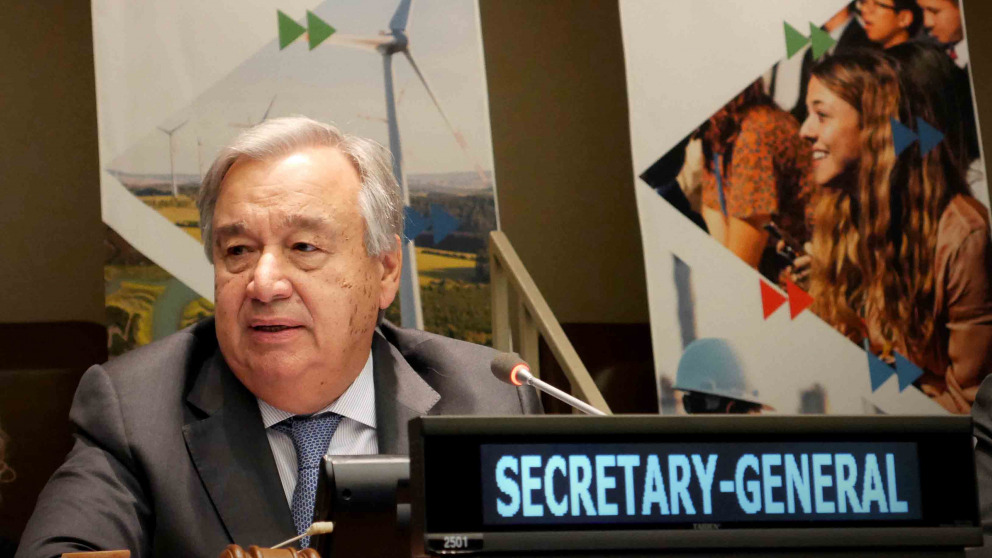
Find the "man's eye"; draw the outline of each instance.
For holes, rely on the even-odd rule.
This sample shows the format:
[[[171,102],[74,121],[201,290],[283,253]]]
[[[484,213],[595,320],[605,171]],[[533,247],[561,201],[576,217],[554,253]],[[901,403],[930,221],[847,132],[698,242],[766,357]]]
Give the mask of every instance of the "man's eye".
[[[298,242],[293,244],[293,249],[297,251],[309,253],[309,252],[313,252],[317,250],[317,247],[308,243]]]
[[[229,256],[240,256],[246,254],[248,251],[248,247],[243,245],[232,246],[227,248],[226,253]]]

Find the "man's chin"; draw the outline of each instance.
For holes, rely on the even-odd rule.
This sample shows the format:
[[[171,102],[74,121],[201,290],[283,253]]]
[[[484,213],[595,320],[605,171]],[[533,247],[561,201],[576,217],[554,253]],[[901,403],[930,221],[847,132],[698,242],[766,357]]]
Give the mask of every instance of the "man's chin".
[[[285,408],[285,401],[292,401],[305,395],[307,390],[307,372],[305,368],[287,364],[284,359],[276,359],[263,358],[251,360],[251,365],[240,370],[234,370],[235,375],[248,390],[268,403],[279,408]]]

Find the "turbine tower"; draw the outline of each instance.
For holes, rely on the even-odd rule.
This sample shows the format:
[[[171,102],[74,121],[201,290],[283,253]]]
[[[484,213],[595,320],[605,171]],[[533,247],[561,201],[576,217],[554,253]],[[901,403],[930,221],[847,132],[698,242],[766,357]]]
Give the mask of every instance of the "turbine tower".
[[[390,150],[393,156],[393,173],[401,188],[404,209],[410,206],[409,192],[403,164],[404,158],[398,123],[397,104],[397,93],[394,85],[393,54],[402,53],[416,74],[461,150],[472,160],[484,182],[489,183],[480,167],[470,155],[467,144],[461,134],[455,129],[429,84],[426,77],[416,63],[409,49],[410,42],[406,32],[413,0],[401,0],[390,20],[388,30],[381,31],[378,36],[361,36],[341,34],[310,12],[306,13],[310,30],[308,37],[310,51],[322,42],[380,53],[383,63],[386,116]],[[402,327],[423,329],[423,321],[414,240],[404,236],[401,241],[403,262],[400,291]],[[282,48],[303,33],[303,27],[299,26],[284,44],[280,38]]]
[[[176,126],[170,129],[158,127],[159,130],[168,135],[169,139],[170,163],[171,185],[172,193],[173,197],[178,197],[178,189],[174,166],[175,147],[173,141],[173,137],[174,133],[184,126],[188,122],[188,118]]]

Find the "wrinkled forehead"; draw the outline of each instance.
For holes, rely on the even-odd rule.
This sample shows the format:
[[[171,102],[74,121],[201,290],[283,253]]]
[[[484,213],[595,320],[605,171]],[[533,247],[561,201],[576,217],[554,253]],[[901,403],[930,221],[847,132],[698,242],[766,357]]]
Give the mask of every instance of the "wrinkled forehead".
[[[268,220],[275,229],[300,231],[323,232],[333,230],[336,221],[327,215],[316,212],[303,212],[299,213],[285,212],[277,212],[268,216]],[[250,234],[253,224],[249,219],[241,218],[227,222],[219,223],[215,233],[218,238],[229,236],[240,236]]]
[[[245,155],[237,157],[224,175],[220,185],[220,196],[232,188],[267,188],[272,190],[271,195],[277,195],[280,190],[291,191],[305,191],[311,194],[325,193],[349,195],[355,193],[361,186],[359,174],[351,159],[336,147],[317,146],[300,148],[287,153],[258,158]]]
[[[243,221],[245,217],[242,213],[264,211],[271,225],[288,228],[320,228],[330,221],[350,221],[360,212],[359,197],[361,186],[358,175],[348,158],[336,148],[309,148],[278,157],[255,159],[243,157],[235,161],[221,182],[218,203],[215,213],[215,226],[233,225]]]
[[[305,145],[296,148],[283,150],[268,154],[242,154],[235,157],[224,174],[221,185],[229,181],[232,175],[238,175],[245,172],[252,173],[256,180],[266,176],[295,177],[324,181],[331,183],[360,178],[357,166],[352,159],[337,146]]]

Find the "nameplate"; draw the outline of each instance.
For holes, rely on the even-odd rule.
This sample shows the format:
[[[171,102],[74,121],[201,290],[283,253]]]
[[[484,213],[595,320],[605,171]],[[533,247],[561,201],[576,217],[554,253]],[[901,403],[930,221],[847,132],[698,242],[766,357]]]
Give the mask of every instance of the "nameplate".
[[[422,417],[411,422],[411,486],[414,524],[428,552],[505,552],[556,549],[632,550],[663,547],[676,548],[959,548],[981,542],[970,418],[964,417],[715,416],[711,417],[622,416],[608,417],[557,416],[553,417]]]

